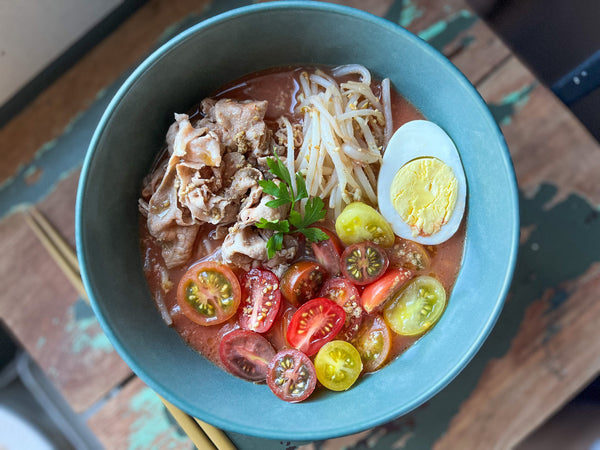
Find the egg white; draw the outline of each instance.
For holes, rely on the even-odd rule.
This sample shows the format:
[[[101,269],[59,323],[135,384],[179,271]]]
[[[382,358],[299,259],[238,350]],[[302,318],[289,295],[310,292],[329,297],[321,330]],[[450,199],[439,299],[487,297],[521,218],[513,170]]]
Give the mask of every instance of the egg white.
[[[457,230],[464,214],[467,186],[463,167],[456,147],[451,139],[442,128],[432,122],[425,120],[414,120],[403,125],[394,133],[387,146],[380,169],[377,186],[378,203],[380,211],[386,220],[391,224],[394,231],[400,237],[426,245],[437,245],[449,239]],[[441,227],[439,231],[429,236],[413,236],[411,227],[403,220],[394,207],[391,199],[390,192],[392,182],[399,169],[409,162],[420,157],[435,157],[451,167],[458,182],[458,193],[456,203],[449,221]]]

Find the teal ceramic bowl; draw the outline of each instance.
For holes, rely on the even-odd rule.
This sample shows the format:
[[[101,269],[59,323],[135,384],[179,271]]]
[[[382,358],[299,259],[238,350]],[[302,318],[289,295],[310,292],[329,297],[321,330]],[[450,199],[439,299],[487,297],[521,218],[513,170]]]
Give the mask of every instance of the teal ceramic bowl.
[[[442,389],[464,368],[486,339],[500,312],[511,280],[518,244],[518,201],[514,172],[504,139],[484,102],[466,78],[441,54],[417,37],[390,22],[350,8],[315,2],[266,3],[231,11],[201,23],[178,35],[147,58],[123,84],[104,114],[93,137],[81,176],[77,201],[77,244],[84,282],[99,321],[117,351],[139,377],[163,397],[190,414],[223,429],[267,438],[309,440],[350,434],[381,424],[411,411]],[[153,302],[143,274],[138,235],[138,198],[143,177],[149,172],[175,111],[184,111],[228,81],[265,68],[298,63],[335,65],[361,63],[379,77],[389,77],[397,90],[454,139],[463,162],[468,182],[467,232],[462,267],[444,315],[434,329],[384,369],[365,378],[345,393],[322,392],[301,404],[288,404],[275,397],[266,385],[254,385],[227,374],[193,351],[163,322]]]

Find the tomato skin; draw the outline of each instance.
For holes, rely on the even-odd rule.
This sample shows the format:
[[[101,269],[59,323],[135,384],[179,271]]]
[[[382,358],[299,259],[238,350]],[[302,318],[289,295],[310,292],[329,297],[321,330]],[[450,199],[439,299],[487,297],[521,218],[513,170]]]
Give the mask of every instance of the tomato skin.
[[[293,305],[297,307],[316,296],[328,274],[325,268],[313,261],[303,260],[292,264],[282,276],[280,284],[281,294]]]
[[[402,288],[407,281],[413,276],[412,272],[407,269],[390,269],[385,275],[365,288],[362,294],[362,305],[365,311],[369,314],[383,307],[385,303],[396,295]]]
[[[419,335],[430,329],[440,318],[446,306],[446,292],[440,281],[430,276],[421,276],[414,279],[393,298],[385,307],[383,312],[385,321],[395,333],[407,336]]]
[[[279,352],[274,356],[269,364],[266,380],[269,387],[276,396],[285,401],[293,403],[302,401],[309,397],[315,389],[317,378],[314,366],[310,358],[303,353],[295,349],[286,349]]]
[[[348,204],[337,218],[335,225],[336,232],[340,239],[344,244],[348,245],[365,241],[371,241],[383,247],[389,247],[393,245],[395,237],[392,227],[377,210],[366,204],[361,202],[356,202]]]
[[[182,277],[178,285],[177,294],[177,300],[180,307],[185,316],[196,323],[205,326],[219,324],[226,321],[236,313],[241,299],[241,288],[237,278],[230,268],[223,264],[212,261],[204,261],[192,265]]]
[[[365,312],[361,305],[361,299],[358,289],[350,281],[345,278],[339,277],[331,278],[325,282],[319,293],[319,297],[323,297],[328,298],[336,303],[343,308],[346,314],[346,319],[343,327],[336,337],[338,339],[349,341],[356,335],[363,319]]]
[[[248,381],[257,382],[261,382],[265,381],[268,370],[268,365],[276,353],[271,344],[260,334],[247,330],[236,329],[224,335],[220,342],[219,353],[221,360],[227,371],[236,376]]]
[[[343,275],[352,282],[357,285],[362,286],[372,283],[384,274],[387,269],[389,264],[389,260],[385,251],[375,244],[369,241],[365,241],[359,243],[353,244],[346,248],[342,254],[341,259]]]
[[[361,326],[356,336],[352,342],[360,354],[363,364],[365,372],[373,372],[381,368],[386,362],[391,350],[392,344],[392,334],[389,328],[381,316],[377,315],[368,316]]]
[[[359,352],[351,343],[340,340],[334,340],[324,345],[317,354],[314,361],[315,368],[319,382],[328,389],[335,391],[343,391],[349,389],[357,380],[363,368],[363,364]]]
[[[423,273],[427,271],[431,265],[431,258],[428,252],[424,246],[416,242],[404,239],[397,236],[393,246],[386,249],[390,262],[390,267],[397,268],[406,268],[414,272],[418,272]]]
[[[297,309],[295,307],[284,301],[281,306],[277,317],[274,324],[267,334],[267,338],[273,345],[276,349],[290,348],[291,346],[287,341],[287,331],[291,318]]]
[[[342,307],[327,298],[315,298],[302,305],[293,315],[288,327],[286,336],[289,344],[309,356],[313,355],[326,343],[332,340],[339,332],[342,328],[345,322],[346,315]]]
[[[269,270],[262,268],[255,268],[243,275],[241,284],[242,290],[242,303],[240,308],[239,323],[242,328],[260,333],[265,333],[270,329],[279,311],[281,303],[281,295],[279,287],[279,280],[275,274]]]
[[[341,269],[340,258],[343,251],[342,245],[335,233],[323,227],[316,227],[328,235],[328,239],[318,242],[311,243],[313,253],[319,264],[326,269],[330,276],[339,276],[341,273]]]

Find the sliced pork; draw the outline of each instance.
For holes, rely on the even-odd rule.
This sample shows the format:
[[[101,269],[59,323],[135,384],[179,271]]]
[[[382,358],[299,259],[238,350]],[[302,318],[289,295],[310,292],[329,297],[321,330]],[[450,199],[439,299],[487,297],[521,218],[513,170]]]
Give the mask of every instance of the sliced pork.
[[[224,239],[222,255],[225,262],[241,267],[248,267],[258,262],[267,262],[266,242],[273,232],[256,228],[255,224],[262,218],[269,220],[281,220],[288,214],[286,207],[274,209],[265,205],[274,197],[264,194],[258,182],[268,174],[265,157],[281,147],[273,143],[271,134],[264,121],[268,102],[205,99],[202,103],[203,116],[192,125],[187,114],[175,114],[175,121],[167,132],[166,141],[169,158],[145,182],[140,208],[146,216],[149,233],[161,244],[166,267],[171,268],[185,264],[192,256],[199,227],[204,224],[215,225],[213,238]],[[284,262],[295,255],[295,247],[291,241],[290,248],[275,258]]]

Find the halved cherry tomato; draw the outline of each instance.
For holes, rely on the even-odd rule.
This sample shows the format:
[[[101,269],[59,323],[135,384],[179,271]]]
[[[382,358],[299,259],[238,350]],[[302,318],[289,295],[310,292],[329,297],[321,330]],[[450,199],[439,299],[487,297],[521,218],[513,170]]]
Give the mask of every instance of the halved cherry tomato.
[[[313,261],[303,260],[295,263],[290,266],[281,278],[280,288],[282,294],[292,305],[297,306],[315,297],[319,291],[324,281],[327,277],[327,271],[317,263]]]
[[[325,282],[319,293],[319,297],[323,297],[328,298],[336,303],[343,308],[346,314],[346,319],[343,328],[335,338],[349,341],[355,336],[363,319],[364,311],[361,305],[360,296],[357,288],[349,281],[345,278],[339,277],[331,278]]]
[[[406,268],[416,272],[424,272],[431,266],[431,260],[428,251],[420,244],[416,242],[396,237],[394,245],[386,250],[390,261],[390,267],[399,268]]]
[[[287,340],[290,345],[309,356],[315,354],[323,345],[331,340],[336,336],[343,326],[345,321],[345,313],[342,307],[327,298],[317,298],[307,302],[298,309],[293,315],[287,330]]]
[[[196,263],[188,269],[179,282],[177,293],[177,300],[182,312],[191,320],[201,325],[213,325],[222,323],[232,317],[236,312],[240,303],[241,295],[241,289],[237,278],[228,266],[212,261]]]
[[[281,399],[291,403],[303,401],[314,391],[317,379],[314,366],[311,360],[306,355],[299,351],[294,349],[285,349],[276,354],[269,364],[267,376],[267,383],[273,393]]]
[[[352,342],[360,354],[364,367],[365,372],[372,372],[377,370],[384,365],[389,355],[391,349],[392,337],[391,331],[380,315],[370,316],[365,320],[360,328],[356,337]]]
[[[324,345],[317,354],[314,362],[315,368],[319,382],[328,389],[335,391],[343,391],[349,389],[355,382],[358,378],[363,368],[361,357],[357,349],[351,344],[345,341],[339,340],[334,340]]]
[[[373,282],[383,275],[387,269],[389,262],[387,255],[384,250],[375,244],[369,241],[363,242],[351,245],[345,249],[341,257],[342,269],[344,276],[356,285],[365,285]]]
[[[312,242],[312,248],[314,255],[317,260],[328,272],[330,276],[339,276],[341,272],[340,258],[343,248],[337,236],[331,231],[322,227],[317,227],[327,235],[328,239],[318,242]]]
[[[297,309],[293,306],[286,302],[282,302],[282,305],[280,309],[279,314],[274,324],[269,331],[267,335],[268,340],[278,349],[289,348],[292,346],[287,342],[287,331],[291,318]]]
[[[389,300],[397,294],[406,282],[412,277],[412,273],[407,269],[390,269],[385,275],[365,288],[362,295],[362,306],[368,314],[380,308]]]
[[[238,329],[224,335],[220,343],[219,352],[222,363],[229,372],[234,375],[249,381],[258,382],[265,381],[268,370],[268,365],[276,353],[271,344],[261,335],[251,331]]]
[[[276,275],[269,270],[261,268],[253,268],[243,276],[241,284],[242,290],[242,302],[240,310],[239,323],[242,328],[261,333],[268,331],[271,327],[278,313],[281,303],[281,295],[279,287],[279,281]]]
[[[337,217],[335,225],[336,232],[342,242],[348,245],[365,241],[371,241],[383,247],[389,247],[393,245],[395,236],[391,226],[378,211],[366,204],[361,202],[355,202],[347,205],[340,215]]]
[[[442,284],[435,278],[428,276],[421,276],[416,278],[401,291],[391,302],[387,304],[384,310],[384,317],[387,323],[394,332],[401,335],[415,335],[422,334],[435,324],[441,316],[446,304],[446,293]]]

